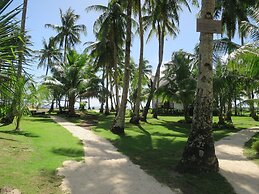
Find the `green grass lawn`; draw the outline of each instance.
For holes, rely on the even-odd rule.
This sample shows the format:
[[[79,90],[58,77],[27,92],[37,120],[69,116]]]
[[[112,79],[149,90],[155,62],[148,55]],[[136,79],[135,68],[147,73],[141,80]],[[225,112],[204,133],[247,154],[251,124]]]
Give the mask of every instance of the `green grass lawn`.
[[[259,133],[257,133],[245,144],[245,148],[244,153],[247,157],[253,161],[258,165],[259,165],[259,155],[253,147],[252,148],[253,143],[257,142],[258,140],[259,142]]]
[[[109,117],[101,116],[98,125],[93,129],[95,133],[109,140],[117,147],[119,151],[130,157],[130,158],[134,163],[139,165],[147,172],[152,175],[158,180],[168,185],[173,188],[180,188],[185,193],[196,194],[205,194],[234,193],[233,189],[225,179],[217,173],[203,174],[199,175],[183,174],[178,174],[175,170],[177,164],[180,159],[190,131],[190,125],[177,123],[177,121],[183,119],[182,117],[175,117],[161,116],[158,120],[149,118],[147,123],[143,123],[139,126],[132,125],[128,123],[129,117],[126,121],[126,130],[125,128],[126,135],[121,137],[113,134],[108,130],[110,127],[114,116],[110,115]],[[233,120],[236,126],[236,129],[216,129],[214,132],[214,138],[217,140],[241,129],[258,125],[258,123],[247,117],[233,117]]]
[[[22,193],[29,194],[41,194],[62,193],[58,186],[61,184],[61,178],[56,175],[56,169],[62,166],[63,161],[70,160],[81,160],[84,155],[82,144],[78,139],[74,137],[66,130],[48,118],[25,117],[22,122],[21,127],[24,131],[18,132],[11,131],[14,129],[14,125],[0,127],[0,172],[0,188],[4,186],[8,186],[19,189]]]

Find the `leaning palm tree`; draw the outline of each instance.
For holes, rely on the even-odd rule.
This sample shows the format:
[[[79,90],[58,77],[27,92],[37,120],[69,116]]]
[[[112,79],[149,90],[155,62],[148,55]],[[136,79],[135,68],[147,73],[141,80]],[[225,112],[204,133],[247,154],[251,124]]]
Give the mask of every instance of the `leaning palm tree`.
[[[85,34],[86,32],[86,26],[84,25],[79,25],[75,23],[79,20],[80,16],[74,13],[74,9],[73,11],[70,7],[64,14],[60,8],[61,25],[46,24],[45,26],[49,28],[51,28],[57,32],[57,34],[54,38],[55,41],[59,42],[60,46],[60,47],[64,49],[63,58],[65,62],[66,58],[67,51],[71,49],[75,44],[80,43],[80,33],[84,32]]]
[[[40,61],[38,65],[38,68],[42,67],[46,67],[46,77],[48,74],[48,70],[51,69],[55,62],[56,62],[60,61],[61,55],[60,48],[59,50],[56,46],[56,44],[53,38],[53,37],[50,37],[48,43],[44,38],[43,43],[43,50],[42,48],[39,52],[39,57]]]
[[[132,0],[128,0],[127,2],[127,6],[126,10],[127,14],[127,20],[126,35],[126,39],[125,58],[124,72],[123,85],[125,87],[123,87],[121,103],[116,117],[115,118],[112,126],[111,127],[111,131],[116,134],[124,134],[125,120],[126,107],[128,95],[129,86],[130,72],[130,63],[131,45],[131,41],[132,21]]]

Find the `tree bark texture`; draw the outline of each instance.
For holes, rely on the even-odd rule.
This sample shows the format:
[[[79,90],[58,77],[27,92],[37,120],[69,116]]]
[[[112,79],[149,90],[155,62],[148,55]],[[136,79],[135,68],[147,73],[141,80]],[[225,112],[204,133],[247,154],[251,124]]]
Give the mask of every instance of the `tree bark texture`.
[[[109,67],[107,63],[106,65],[106,88],[105,103],[105,110],[104,114],[107,115],[109,115],[110,114],[109,109],[109,103],[108,105],[109,99]]]
[[[214,140],[212,134],[212,120],[213,98],[213,66],[212,61],[213,45],[213,34],[207,33],[201,33],[200,38],[200,59],[198,77],[196,96],[194,112],[192,127],[191,132],[189,137],[181,159],[178,165],[178,171],[181,172],[197,173],[206,172],[215,172],[219,170],[219,166],[217,158],[215,154]],[[213,15],[215,6],[215,0],[202,0],[202,5],[201,18],[207,18]]]
[[[165,28],[164,24],[162,24],[162,28],[159,22],[158,25],[158,31],[159,49],[158,53],[159,51],[159,60],[155,76],[154,83],[154,88],[155,86],[154,93],[159,86],[160,78],[160,71],[162,64],[163,60],[164,46]],[[155,100],[155,106],[153,110],[153,118],[158,118],[158,97],[154,97],[156,98],[152,100]]]
[[[147,122],[147,116],[150,106],[152,100],[153,98],[154,88],[153,84],[154,85],[153,81],[150,79],[150,88],[151,90],[148,96],[148,98],[142,114],[141,121]]]
[[[75,116],[75,110],[74,106],[75,102],[75,93],[74,92],[70,94],[69,95],[69,100],[68,98],[69,102],[69,116]]]
[[[127,9],[127,24],[126,37],[125,62],[125,66],[123,82],[123,89],[121,102],[117,116],[116,116],[112,126],[111,129],[112,132],[116,134],[124,134],[125,118],[125,114],[127,101],[129,85],[130,73],[130,62],[131,42],[131,34],[132,24],[131,20],[132,10],[132,0],[128,0]]]
[[[140,50],[139,63],[138,76],[139,74],[138,80],[138,84],[136,101],[135,103],[133,115],[130,121],[131,123],[135,124],[139,124],[140,117],[139,110],[140,112],[140,107],[142,87],[143,69],[144,51],[144,35],[142,13],[141,0],[138,0],[138,8],[139,22],[140,30],[139,28],[140,34]]]

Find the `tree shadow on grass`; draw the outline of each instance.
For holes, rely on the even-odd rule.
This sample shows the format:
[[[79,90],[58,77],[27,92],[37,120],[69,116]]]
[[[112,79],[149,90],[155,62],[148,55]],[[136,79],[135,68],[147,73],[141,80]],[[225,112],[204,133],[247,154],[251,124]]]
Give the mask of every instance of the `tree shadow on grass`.
[[[12,131],[8,130],[10,131],[0,131],[0,133],[2,133],[14,135],[19,135],[27,137],[36,138],[41,137],[37,135],[32,133],[23,131],[19,131],[11,130]]]
[[[31,119],[30,121],[32,122],[45,122],[45,123],[55,123],[55,121],[50,118],[36,118],[36,119]],[[35,117],[34,117],[35,118]]]
[[[0,140],[4,140],[16,142],[18,141],[13,139],[0,137]]]
[[[80,157],[84,157],[84,151],[80,149],[64,148],[52,148],[52,150],[51,151],[56,154],[70,157],[76,157],[74,158]]]

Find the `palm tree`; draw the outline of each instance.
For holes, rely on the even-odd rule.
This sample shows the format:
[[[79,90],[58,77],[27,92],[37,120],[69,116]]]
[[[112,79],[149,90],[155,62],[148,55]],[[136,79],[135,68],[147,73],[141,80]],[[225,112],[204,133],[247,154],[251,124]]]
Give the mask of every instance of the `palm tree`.
[[[7,68],[10,67],[10,63],[7,62],[15,59],[15,55],[13,53],[16,49],[18,45],[12,44],[16,42],[18,38],[18,34],[14,33],[18,31],[17,21],[15,21],[15,17],[20,13],[20,7],[18,7],[5,13],[6,9],[10,6],[13,1],[14,0],[5,0],[1,2],[0,7],[0,27],[1,25],[0,32],[0,39],[1,43],[0,48],[0,76],[4,76],[2,75],[1,75],[3,68]]]
[[[252,19],[253,19],[254,23],[246,21],[242,21],[241,28],[242,31],[248,33],[253,40],[255,41],[259,41],[259,14],[258,10],[259,8],[259,4],[258,2],[255,6],[250,8],[249,11],[250,12],[249,14]]]
[[[126,35],[126,39],[125,58],[125,66],[124,70],[123,89],[121,103],[119,108],[118,113],[114,120],[114,122],[111,128],[111,131],[116,134],[124,134],[125,118],[126,107],[128,95],[129,86],[130,68],[130,60],[131,42],[131,38],[132,22],[132,18],[131,20],[132,14],[132,0],[128,0],[127,3],[127,10],[126,8],[127,16],[127,20]]]
[[[75,44],[80,43],[80,33],[84,32],[85,34],[86,32],[86,26],[84,25],[78,25],[75,23],[79,20],[80,16],[74,13],[74,9],[73,11],[70,7],[64,14],[60,8],[60,11],[61,25],[46,24],[45,26],[49,28],[51,28],[57,32],[57,34],[54,38],[55,41],[59,42],[60,46],[60,47],[64,49],[63,58],[65,63],[67,51],[71,49]]]
[[[59,95],[55,95],[57,96],[61,96],[68,93],[68,96],[69,108],[68,112],[71,117],[75,116],[75,110],[74,106],[76,101],[76,99],[82,91],[86,86],[87,81],[86,76],[86,64],[88,60],[88,56],[84,54],[79,55],[81,54],[76,53],[76,51],[72,50],[67,54],[67,62],[63,65],[57,65],[53,66],[53,76],[48,78],[45,80],[45,84],[50,86],[56,90],[53,91],[58,91]]]
[[[134,2],[134,5],[135,9],[138,13],[139,28],[140,44],[140,52],[139,59],[138,78],[138,85],[136,95],[136,99],[134,109],[130,122],[134,124],[139,124],[140,116],[139,112],[140,112],[141,93],[142,89],[142,83],[144,60],[144,29],[143,24],[142,9],[141,0],[136,0],[132,2]]]
[[[132,103],[133,107],[132,111],[133,111],[137,108],[134,107],[137,106],[137,95],[139,84],[139,68],[135,67],[133,67],[131,68],[132,74],[130,88],[130,93],[129,98]],[[152,66],[150,65],[148,60],[144,60],[143,62],[142,73],[141,73],[143,76],[141,86],[141,88],[145,89],[149,82],[149,78],[151,77],[152,71]],[[142,91],[141,93],[139,107],[142,101],[144,101],[143,98],[144,98],[143,93]],[[135,122],[134,124],[136,124]],[[133,113],[134,115],[134,112]]]
[[[26,18],[27,10],[28,0],[23,0],[23,7],[21,23],[21,27],[20,31],[22,40],[26,41],[25,40],[25,30]],[[21,77],[22,71],[22,64],[24,60],[24,42],[20,41],[19,40],[20,45],[19,43],[19,54],[18,65],[17,76],[20,77]]]
[[[123,11],[123,8],[119,0],[112,0],[107,6],[97,5],[90,6],[86,8],[86,11],[101,11],[102,13],[95,22],[94,26],[94,30],[97,40],[97,42],[94,47],[95,51],[94,52],[97,59],[96,61],[102,61],[103,65],[99,66],[107,70],[109,69],[114,71],[115,95],[116,101],[115,107],[116,105],[116,111],[118,111],[119,105],[119,71],[118,66],[121,62],[121,57],[123,54],[122,48],[124,43],[125,37],[124,32],[126,28],[126,16]],[[106,77],[108,75],[106,71]],[[112,75],[109,76],[112,77]]]
[[[158,64],[153,82],[150,94],[145,108],[142,115],[142,120],[146,122],[147,115],[151,100],[156,89],[159,85],[160,73],[161,66],[163,61],[164,43],[165,36],[168,34],[174,37],[178,34],[179,17],[179,13],[182,9],[182,5],[186,6],[190,10],[187,0],[174,1],[172,0],[160,0],[156,1],[151,1],[147,4],[148,6],[147,11],[148,15],[144,17],[145,27],[151,26],[151,30],[148,37],[150,37],[154,34],[156,34],[158,38],[159,49],[158,52],[159,59]],[[155,108],[153,111],[153,118],[157,118],[157,103],[155,103]],[[157,102],[157,99],[154,100]]]
[[[14,48],[17,47],[17,56],[18,54],[17,67],[16,75],[17,77],[16,82],[13,83],[19,84],[18,78],[19,80],[22,76],[23,64],[27,51],[26,50],[26,43],[28,43],[28,39],[25,35],[25,28],[26,20],[27,6],[28,0],[23,0],[22,16],[20,28],[16,28],[16,27],[12,29],[14,31],[9,31],[11,26],[15,27],[12,21],[14,18],[18,13],[18,12],[14,10],[1,17],[3,23],[1,24],[6,24],[6,26],[5,26],[1,29],[2,33],[8,33],[9,37],[2,37],[0,38],[4,40],[3,43],[5,43],[5,41],[9,41],[9,46],[6,46],[5,50],[6,49],[11,49],[8,53],[12,52],[12,44],[15,44]],[[12,102],[11,107],[9,112],[4,119],[5,123],[6,124],[10,124],[13,120],[16,115],[15,115],[18,111],[17,109],[20,104],[21,102],[22,104],[22,90],[18,89],[18,87],[14,87],[14,94],[12,98]],[[7,0],[3,2],[2,2],[0,6],[1,10],[0,14],[2,14],[12,2]],[[7,53],[2,54],[6,56]],[[0,45],[3,47],[6,45]],[[14,39],[15,35],[17,37]],[[11,40],[13,41],[11,43],[10,40]]]
[[[172,61],[166,64],[165,65],[164,75],[161,80],[161,84],[157,91],[160,96],[161,96],[169,102],[173,100],[177,102],[181,102],[183,104],[184,110],[185,122],[190,124],[191,120],[189,112],[190,112],[189,108],[193,101],[195,92],[196,84],[195,79],[192,74],[192,65],[193,67],[192,61],[195,59],[193,55],[181,50],[172,54]]]
[[[250,20],[248,19],[249,11],[250,7],[255,5],[256,1],[250,0],[217,0],[216,3],[216,11],[215,16],[218,17],[221,15],[223,27],[223,29],[227,35],[230,41],[235,35],[236,30],[238,29],[241,39],[241,45],[245,44],[244,43],[244,37],[246,36],[246,32],[241,30],[241,24],[243,21],[247,22]]]
[[[56,49],[56,44],[53,37],[50,37],[48,43],[44,38],[43,42],[43,46],[44,48],[39,51],[39,57],[40,61],[38,67],[38,68],[44,66],[42,67],[46,67],[46,77],[48,74],[48,70],[51,69],[54,63],[60,61],[61,55],[60,51],[57,47]]]
[[[259,84],[258,80],[259,76],[259,56],[258,41],[256,41],[256,42],[242,47],[231,53],[230,58],[230,62],[228,63],[233,64],[233,65],[239,73],[243,83],[243,87],[245,92],[245,96],[247,96],[248,100],[244,101],[244,102],[248,104],[250,108],[250,114],[253,119],[258,120],[258,116],[256,115],[255,106],[254,108],[255,98],[255,94],[258,89]]]
[[[75,108],[74,108],[76,97],[78,96],[80,89],[81,91],[82,84],[86,83],[85,75],[85,71],[87,59],[87,55],[80,55],[78,54],[74,51],[70,51],[68,55],[67,56],[67,63],[64,67],[63,75],[64,85],[68,90],[69,113],[70,117],[75,115]]]
[[[200,47],[199,49],[200,57],[197,87],[195,105],[192,126],[191,132],[190,134],[181,159],[178,166],[178,170],[181,172],[214,172],[219,170],[219,166],[217,158],[215,154],[214,140],[212,134],[212,118],[213,96],[213,33],[201,33],[200,38]],[[212,14],[215,9],[215,0],[202,0],[201,18],[205,18],[208,13]]]

